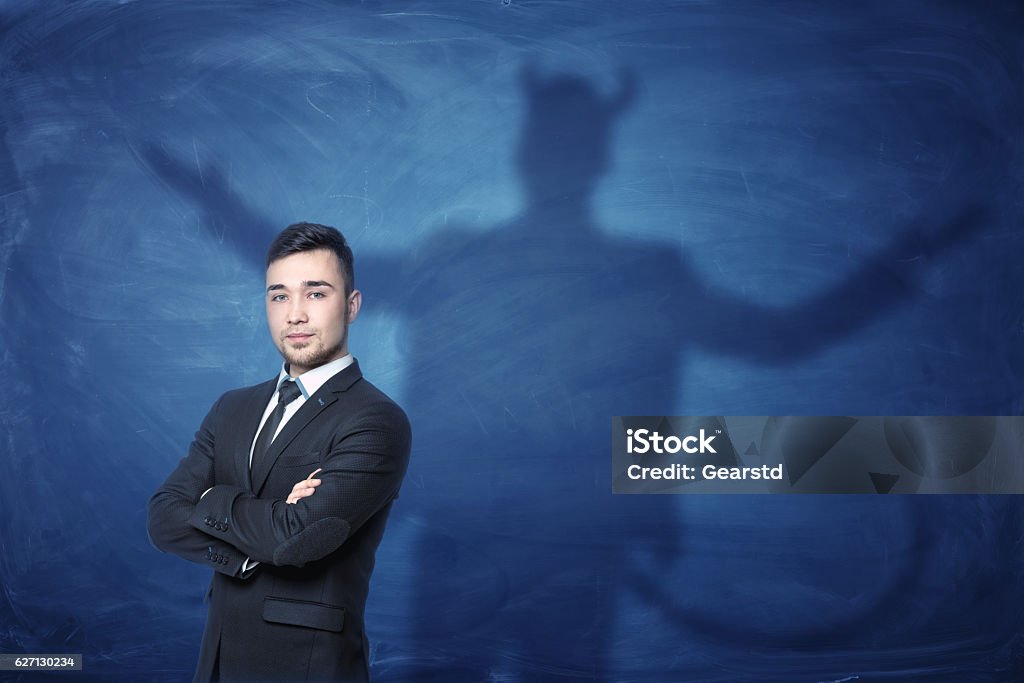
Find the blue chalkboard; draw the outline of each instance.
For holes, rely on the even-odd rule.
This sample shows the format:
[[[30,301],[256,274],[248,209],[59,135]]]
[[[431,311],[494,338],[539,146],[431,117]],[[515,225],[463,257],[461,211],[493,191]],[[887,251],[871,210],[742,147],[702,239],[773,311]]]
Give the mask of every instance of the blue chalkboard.
[[[81,652],[84,681],[189,680],[197,657],[209,570],[152,549],[145,534],[145,501],[181,457],[202,416],[224,390],[269,379],[280,365],[266,330],[261,295],[265,249],[278,230],[300,219],[332,224],[349,236],[364,305],[350,344],[367,376],[407,408],[416,434],[412,465],[377,559],[367,616],[375,680],[1009,681],[1024,678],[1022,509],[1014,497],[612,496],[609,476],[612,415],[997,415],[1024,411],[1024,203],[1024,9],[1017,2],[535,2],[194,3],[91,1],[70,3],[5,3],[0,11],[0,575],[0,653]]]

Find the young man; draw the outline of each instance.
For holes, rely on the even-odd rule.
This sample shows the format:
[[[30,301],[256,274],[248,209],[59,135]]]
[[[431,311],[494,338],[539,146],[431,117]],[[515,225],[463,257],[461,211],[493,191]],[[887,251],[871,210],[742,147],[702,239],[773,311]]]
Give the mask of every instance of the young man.
[[[151,541],[159,549],[215,569],[208,594],[209,612],[194,681],[367,681],[369,647],[364,633],[363,612],[375,553],[407,466],[412,434],[403,410],[365,379],[347,347],[347,329],[359,312],[362,294],[354,288],[352,253],[343,236],[332,227],[300,222],[285,229],[271,245],[267,259],[265,295],[268,327],[285,364],[276,378],[262,384],[227,392],[215,403],[203,421],[186,456],[148,502],[148,529]]]

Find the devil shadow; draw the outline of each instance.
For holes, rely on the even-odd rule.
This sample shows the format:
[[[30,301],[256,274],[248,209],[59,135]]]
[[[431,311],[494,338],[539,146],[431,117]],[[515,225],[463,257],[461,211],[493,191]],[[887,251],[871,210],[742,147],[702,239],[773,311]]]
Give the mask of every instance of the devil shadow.
[[[790,308],[766,308],[711,286],[677,249],[613,236],[595,222],[592,210],[597,185],[609,169],[613,128],[636,97],[635,79],[625,74],[617,93],[602,97],[587,80],[569,75],[541,78],[527,68],[521,80],[528,110],[518,149],[519,175],[526,191],[521,214],[487,231],[448,226],[433,233],[417,251],[397,259],[362,255],[356,260],[357,282],[372,310],[389,309],[401,318],[407,406],[415,430],[415,453],[403,497],[418,526],[411,617],[412,655],[382,673],[409,680],[615,678],[625,659],[614,646],[625,601],[663,611],[680,634],[691,629],[733,640],[745,635],[729,614],[714,622],[694,618],[671,597],[681,578],[665,581],[683,552],[685,528],[673,496],[615,496],[611,495],[610,436],[612,415],[660,415],[673,406],[680,389],[679,367],[690,348],[701,348],[770,365],[788,364],[825,349],[886,314],[916,292],[916,271],[908,265],[949,249],[984,224],[984,210],[972,204],[952,213],[938,210],[902,230],[890,247],[865,262],[840,284]],[[277,230],[233,192],[213,165],[200,174],[152,144],[139,153],[150,170],[171,188],[203,206],[210,230],[259,269],[263,269],[263,247]],[[850,633],[888,609],[888,600],[880,599],[839,616],[818,634]],[[905,591],[917,565],[892,572],[887,594]]]

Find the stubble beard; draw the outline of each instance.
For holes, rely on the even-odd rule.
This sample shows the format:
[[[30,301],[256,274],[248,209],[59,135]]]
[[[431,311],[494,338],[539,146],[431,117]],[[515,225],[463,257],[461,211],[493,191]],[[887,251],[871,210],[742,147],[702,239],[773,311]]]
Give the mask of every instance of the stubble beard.
[[[347,341],[347,325],[339,342],[330,348],[324,346],[318,337],[310,341],[305,347],[297,348],[290,346],[288,340],[284,339],[279,347],[279,351],[290,368],[297,366],[310,370],[325,364],[337,358],[339,353]]]

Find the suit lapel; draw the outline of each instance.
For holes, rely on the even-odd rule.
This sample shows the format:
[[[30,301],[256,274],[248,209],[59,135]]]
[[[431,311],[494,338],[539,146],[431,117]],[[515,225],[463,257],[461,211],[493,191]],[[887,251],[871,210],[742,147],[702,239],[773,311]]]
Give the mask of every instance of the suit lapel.
[[[243,409],[242,417],[243,423],[240,427],[242,440],[237,446],[234,453],[237,480],[240,487],[246,488],[251,491],[249,458],[251,449],[264,412],[276,388],[277,377],[265,383],[254,387]]]
[[[337,400],[336,394],[346,390],[362,376],[357,362],[353,361],[351,365],[339,372],[314,393],[288,421],[274,440],[258,467],[252,473],[252,490],[258,495],[266,481],[274,465],[288,446],[302,430],[330,405]],[[269,398],[269,394],[263,404],[264,409]]]

